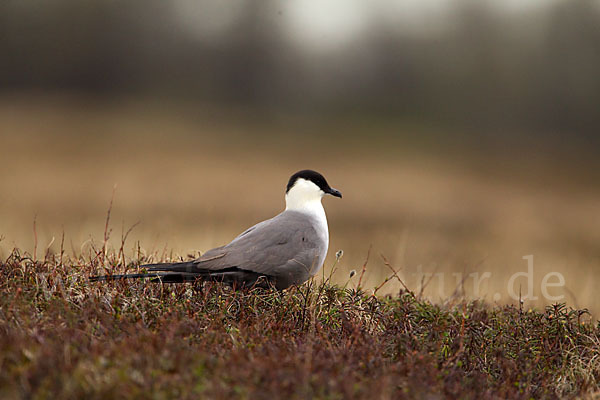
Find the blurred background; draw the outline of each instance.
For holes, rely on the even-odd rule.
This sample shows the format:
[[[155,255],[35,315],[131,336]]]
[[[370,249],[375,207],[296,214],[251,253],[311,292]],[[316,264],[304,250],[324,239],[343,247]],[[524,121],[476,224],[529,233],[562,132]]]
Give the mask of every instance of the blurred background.
[[[286,180],[298,169],[317,169],[344,194],[344,199],[324,199],[332,237],[325,272],[330,272],[336,250],[345,250],[333,280],[344,285],[352,268],[360,270],[372,245],[365,279],[367,288],[376,286],[390,273],[379,255],[383,254],[415,292],[426,282],[425,295],[443,303],[456,292],[498,303],[515,303],[507,286],[513,274],[529,270],[524,256],[533,255],[532,295],[539,298],[526,304],[539,307],[559,298],[571,305],[600,311],[595,286],[600,277],[600,161],[600,5],[599,1],[503,0],[315,0],[145,1],[5,0],[0,3],[0,257],[5,259],[16,246],[41,258],[46,251],[59,252],[63,232],[67,254],[86,255],[103,240],[106,215],[115,185],[111,217],[111,245],[119,247],[122,234],[135,225],[126,243],[127,255],[134,258],[138,249],[159,258],[185,257],[227,242],[245,228],[282,210]],[[541,283],[548,272],[562,273],[566,285],[542,292]],[[527,293],[528,281],[520,276],[513,287]],[[395,293],[401,286],[392,281],[379,292]]]

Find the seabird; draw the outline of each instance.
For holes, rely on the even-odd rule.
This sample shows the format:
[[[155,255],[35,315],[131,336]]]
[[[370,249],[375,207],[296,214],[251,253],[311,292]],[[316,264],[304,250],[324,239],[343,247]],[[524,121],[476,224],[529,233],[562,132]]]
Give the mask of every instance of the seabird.
[[[192,282],[197,280],[222,282],[237,287],[267,287],[272,285],[279,290],[301,284],[317,273],[322,266],[328,250],[329,236],[327,220],[321,200],[326,194],[341,198],[341,192],[329,186],[322,174],[312,170],[302,170],[292,175],[287,184],[285,197],[286,207],[284,211],[272,218],[259,223],[246,230],[226,245],[206,251],[202,256],[192,261],[140,265],[148,272],[132,274],[96,276],[90,277],[90,281],[149,278],[155,281],[170,283]]]

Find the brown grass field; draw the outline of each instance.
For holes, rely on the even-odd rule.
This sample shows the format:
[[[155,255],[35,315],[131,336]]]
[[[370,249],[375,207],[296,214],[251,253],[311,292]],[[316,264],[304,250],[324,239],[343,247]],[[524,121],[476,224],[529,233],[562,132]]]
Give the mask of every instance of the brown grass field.
[[[13,97],[0,100],[2,154],[0,211],[0,398],[254,398],[383,398],[597,398],[600,388],[600,329],[596,321],[600,307],[595,291],[600,255],[600,190],[595,184],[595,173],[581,161],[537,151],[493,151],[476,145],[465,151],[448,140],[432,143],[420,138],[424,129],[408,125],[394,126],[365,121],[325,122],[284,116],[260,118],[245,111],[131,100],[104,102],[68,97]],[[247,227],[280,211],[288,175],[304,167],[319,170],[344,194],[343,199],[324,199],[332,240],[323,273],[307,284],[279,293],[270,290],[232,291],[217,285],[161,285],[141,281],[92,284],[86,278],[99,272],[133,270],[139,263],[190,257],[226,242]],[[510,297],[508,285],[513,274],[528,271],[528,256],[533,255],[533,299],[526,298],[529,283],[522,277],[512,283],[523,302]],[[561,273],[565,286],[541,288],[546,273]],[[385,134],[391,128],[399,131],[396,140]]]
[[[548,288],[548,294],[575,307],[588,307],[596,316],[600,303],[595,291],[600,255],[600,191],[592,173],[571,160],[514,150],[496,154],[473,151],[463,154],[447,143],[424,146],[378,134],[388,128],[372,124],[317,124],[285,116],[267,121],[236,111],[136,101],[97,102],[68,97],[48,98],[12,97],[0,101],[0,122],[3,145],[0,202],[0,257],[6,258],[14,246],[32,253],[37,242],[37,258],[47,251],[57,252],[63,232],[68,253],[78,255],[88,253],[93,243],[102,243],[108,206],[115,188],[110,224],[110,244],[119,248],[122,232],[135,225],[126,242],[127,256],[134,257],[134,248],[161,258],[193,255],[224,243],[249,226],[282,210],[284,186],[290,174],[305,167],[322,171],[333,186],[343,191],[344,199],[324,199],[330,227],[331,244],[326,266],[331,266],[335,251],[345,250],[335,281],[345,283],[350,270],[361,267],[372,245],[365,287],[376,287],[388,273],[380,255],[384,255],[413,290],[425,286],[424,293],[435,302],[444,301],[458,292],[493,302],[515,304],[506,287],[512,274],[527,271],[526,255],[534,255],[533,295],[539,299],[526,302],[528,306],[541,306],[551,303],[540,291],[541,280],[549,271],[563,274],[566,286]],[[522,277],[513,282],[514,292],[526,293],[527,281]],[[475,294],[472,273],[488,274]],[[418,139],[421,130],[407,126],[398,128]],[[401,287],[392,281],[382,291],[393,294]],[[423,277],[418,271],[439,275]]]

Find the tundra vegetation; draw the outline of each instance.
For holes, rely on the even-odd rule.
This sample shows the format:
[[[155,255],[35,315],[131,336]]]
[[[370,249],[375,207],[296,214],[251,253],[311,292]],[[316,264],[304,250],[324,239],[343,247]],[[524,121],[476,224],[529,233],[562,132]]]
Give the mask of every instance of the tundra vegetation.
[[[592,396],[600,389],[600,329],[585,310],[575,310],[558,303],[542,309],[526,309],[520,304],[499,306],[456,298],[441,305],[435,305],[407,287],[392,295],[380,295],[378,291],[386,282],[375,288],[362,287],[363,267],[344,285],[334,284],[327,275],[282,292],[260,289],[234,290],[215,283],[171,285],[138,280],[90,283],[88,277],[96,273],[132,271],[141,263],[157,260],[145,255],[127,261],[122,250],[112,251],[101,246],[87,256],[67,256],[62,250],[39,259],[15,249],[0,264],[0,397],[4,399],[20,398],[100,399],[109,398],[325,398],[541,398]],[[401,280],[390,264],[388,280]],[[335,265],[326,271],[335,274]]]

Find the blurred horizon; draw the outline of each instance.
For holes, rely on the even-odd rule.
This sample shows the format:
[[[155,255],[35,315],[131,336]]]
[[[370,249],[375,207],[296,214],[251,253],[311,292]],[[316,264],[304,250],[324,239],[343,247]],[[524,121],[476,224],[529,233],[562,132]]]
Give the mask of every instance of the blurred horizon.
[[[225,107],[249,107],[264,115],[290,113],[312,118],[357,115],[472,130],[464,139],[475,138],[494,142],[517,141],[523,134],[554,145],[582,148],[598,143],[600,88],[600,7],[594,0],[534,2],[480,0],[374,1],[367,5],[357,1],[235,1],[224,8],[220,2],[181,0],[166,3],[156,0],[119,2],[61,0],[50,3],[34,1],[7,1],[0,3],[0,51],[6,55],[0,67],[0,94],[24,91],[70,91],[95,96],[142,95],[191,100]]]

